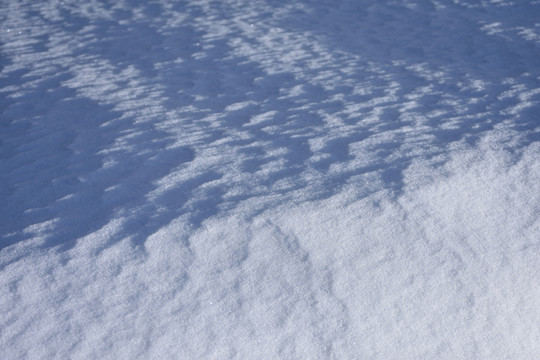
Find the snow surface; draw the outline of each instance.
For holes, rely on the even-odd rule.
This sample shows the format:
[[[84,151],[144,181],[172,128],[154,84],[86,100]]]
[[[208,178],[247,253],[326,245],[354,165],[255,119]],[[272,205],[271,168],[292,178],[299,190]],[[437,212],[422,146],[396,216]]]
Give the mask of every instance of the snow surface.
[[[220,0],[88,0],[0,1],[0,347],[1,359],[540,359],[540,1],[478,0]]]

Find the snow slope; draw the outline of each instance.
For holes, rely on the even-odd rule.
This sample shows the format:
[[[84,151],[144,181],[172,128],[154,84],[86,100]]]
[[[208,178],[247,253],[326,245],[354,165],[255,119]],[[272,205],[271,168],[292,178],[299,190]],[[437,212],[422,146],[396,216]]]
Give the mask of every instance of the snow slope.
[[[540,2],[500,0],[292,0],[185,0],[86,0],[4,1],[0,3],[0,347],[3,359],[521,359],[538,359],[540,350]]]

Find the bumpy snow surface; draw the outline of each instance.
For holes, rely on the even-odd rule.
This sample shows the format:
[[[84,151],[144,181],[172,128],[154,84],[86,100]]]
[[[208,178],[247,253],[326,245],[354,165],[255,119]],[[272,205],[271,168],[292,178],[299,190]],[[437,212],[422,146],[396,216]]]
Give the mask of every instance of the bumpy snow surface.
[[[14,359],[540,359],[540,1],[480,0],[184,0],[42,0],[1,0],[0,5],[0,237],[0,358]]]

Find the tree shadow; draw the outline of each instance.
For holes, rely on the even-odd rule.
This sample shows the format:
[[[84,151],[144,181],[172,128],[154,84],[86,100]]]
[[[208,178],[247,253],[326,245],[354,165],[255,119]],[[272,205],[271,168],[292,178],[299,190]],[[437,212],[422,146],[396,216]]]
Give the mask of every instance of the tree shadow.
[[[270,18],[267,12],[251,20],[299,34],[313,34],[336,61],[315,67],[307,62],[324,54],[303,43],[296,44],[309,53],[294,66],[273,74],[254,56],[239,52],[234,40],[258,42],[233,25],[227,4],[212,3],[216,20],[232,26],[224,34],[210,33],[199,20],[209,15],[202,6],[179,1],[166,10],[158,3],[131,1],[132,9],[116,9],[105,1],[99,11],[108,16],[85,15],[67,6],[59,10],[60,19],[52,20],[40,12],[28,11],[23,19],[29,24],[50,24],[60,39],[75,46],[66,50],[56,38],[39,34],[20,49],[54,64],[53,69],[36,66],[1,72],[2,110],[1,161],[0,249],[31,238],[40,238],[39,246],[68,249],[116,219],[122,220],[107,244],[129,237],[135,246],[142,246],[147,238],[179,217],[194,229],[213,216],[233,213],[242,207],[243,216],[253,216],[283,200],[310,201],[328,198],[366,174],[376,174],[385,188],[398,194],[404,188],[402,173],[416,156],[432,157],[442,153],[454,142],[467,141],[471,144],[510,116],[513,129],[526,133],[523,142],[538,141],[538,95],[528,90],[539,88],[538,79],[525,73],[537,74],[539,50],[515,33],[504,33],[512,39],[487,34],[481,27],[504,17],[501,11],[447,4],[445,9],[385,2],[340,1],[335,4],[304,1],[291,18]],[[525,10],[538,15],[538,7],[511,5],[506,29],[511,29]],[[326,73],[339,75],[343,81],[332,87],[317,79]],[[524,96],[529,107],[518,108]],[[283,3],[268,2],[268,6],[279,8]],[[533,24],[528,16],[520,26]],[[522,61],[510,61],[515,53]],[[505,82],[507,78],[518,79],[517,83]],[[184,20],[173,19],[181,13]]]
[[[511,128],[523,133],[524,145],[538,139],[538,119],[533,114],[539,113],[540,95],[530,95],[529,105],[508,117],[513,108],[507,101],[523,104],[523,98],[540,87],[540,81],[536,75],[540,72],[538,35],[534,36],[540,14],[540,5],[528,2],[506,2],[499,4],[482,4],[470,1],[442,1],[436,2],[411,0],[402,2],[388,1],[339,1],[332,4],[307,0],[298,2],[298,10],[289,17],[274,20],[276,25],[293,32],[313,33],[332,50],[358,55],[360,59],[359,67],[367,63],[377,64],[382,75],[399,84],[397,101],[406,102],[411,95],[415,95],[415,112],[429,117],[428,125],[436,146],[444,147],[450,143],[463,140],[474,142],[497,125],[511,118]],[[349,77],[364,81],[362,72],[352,73]],[[472,100],[466,103],[452,103],[448,100],[465,100]],[[381,117],[379,121],[390,123],[392,118]],[[435,109],[439,110],[440,115],[429,114]],[[454,122],[456,126],[449,126],[449,117]]]

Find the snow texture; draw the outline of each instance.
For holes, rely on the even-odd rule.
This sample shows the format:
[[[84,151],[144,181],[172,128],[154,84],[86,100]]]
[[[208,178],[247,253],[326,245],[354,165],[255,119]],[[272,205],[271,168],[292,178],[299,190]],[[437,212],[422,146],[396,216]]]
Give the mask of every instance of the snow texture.
[[[540,1],[478,0],[177,0],[2,0],[0,4],[0,344],[1,359],[540,359]]]

